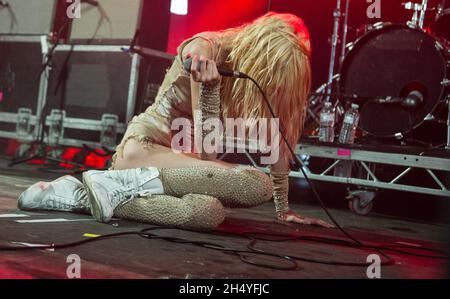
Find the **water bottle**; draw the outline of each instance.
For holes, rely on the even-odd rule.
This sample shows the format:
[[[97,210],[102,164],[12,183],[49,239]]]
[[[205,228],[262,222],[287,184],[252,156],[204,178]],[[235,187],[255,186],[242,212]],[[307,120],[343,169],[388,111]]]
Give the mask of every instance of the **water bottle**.
[[[359,111],[358,113],[359,106],[355,104],[352,104],[351,108],[346,112],[344,118],[341,130],[339,137],[339,142],[343,144],[353,144],[354,142],[356,130],[358,126],[360,116],[359,115]]]
[[[335,115],[331,102],[326,102],[323,109],[321,110],[320,115],[320,124],[319,137],[319,141],[324,142],[330,142],[330,143],[334,142],[334,131],[335,119]]]

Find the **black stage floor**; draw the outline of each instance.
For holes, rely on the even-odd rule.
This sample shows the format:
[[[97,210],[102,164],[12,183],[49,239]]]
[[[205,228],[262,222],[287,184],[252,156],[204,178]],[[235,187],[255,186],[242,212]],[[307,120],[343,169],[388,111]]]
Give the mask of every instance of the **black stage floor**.
[[[65,278],[68,266],[67,257],[76,253],[81,259],[81,278],[367,278],[366,267],[326,265],[299,260],[297,269],[288,271],[263,268],[243,263],[236,255],[188,244],[176,244],[165,240],[145,239],[138,236],[122,236],[64,249],[23,251],[5,251],[0,253],[0,278]],[[20,165],[11,169],[6,167],[6,161],[2,159],[0,164],[0,246],[17,246],[18,242],[33,244],[58,244],[89,239],[85,234],[100,235],[139,230],[152,226],[117,219],[110,224],[95,223],[89,216],[54,212],[20,212],[16,206],[17,197],[25,188],[40,179],[51,180],[59,175],[36,171],[36,167]],[[447,224],[441,224],[374,214],[365,217],[357,216],[344,209],[331,209],[332,214],[349,232],[361,241],[377,245],[385,244],[410,245],[445,249],[448,245],[449,228]],[[284,225],[275,221],[272,202],[258,208],[242,210],[228,210],[226,221],[219,227],[218,232],[242,233],[248,231],[282,234],[345,238],[338,230],[298,225]],[[320,260],[365,263],[368,255],[377,252],[299,240],[286,242],[258,242],[257,248],[270,252]],[[381,267],[381,278],[448,278],[447,260],[426,258],[389,252],[385,252],[395,259],[395,264]],[[214,243],[245,250],[249,239],[230,236],[177,230],[162,230],[154,232],[161,235]],[[293,204],[294,209],[307,215],[326,218],[325,214],[318,206]],[[287,265],[284,261],[264,258],[265,262]],[[51,219],[66,219],[61,222],[47,222]],[[22,221],[41,220],[46,222],[31,223]]]

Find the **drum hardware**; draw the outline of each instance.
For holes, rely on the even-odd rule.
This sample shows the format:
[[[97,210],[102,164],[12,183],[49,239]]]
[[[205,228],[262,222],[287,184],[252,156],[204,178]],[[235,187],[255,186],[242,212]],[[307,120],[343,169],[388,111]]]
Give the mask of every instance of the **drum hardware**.
[[[346,53],[346,48],[348,32],[348,24],[349,4],[350,2],[351,1],[347,0],[344,14],[343,34],[341,51],[341,55],[339,61],[339,67],[341,67]]]
[[[425,18],[425,15],[427,10],[428,0],[423,0],[421,10],[419,21],[419,28],[423,29],[424,22]]]
[[[328,82],[327,93],[330,94],[333,92],[333,88],[332,84],[335,73],[336,58],[338,42],[339,42],[339,31],[341,23],[341,17],[344,16],[343,33],[341,56],[339,60],[341,63],[343,62],[346,50],[346,42],[348,31],[348,22],[349,4],[349,0],[346,0],[345,12],[342,14],[341,7],[341,0],[337,0],[335,9],[333,12],[334,21],[332,38],[331,39],[331,48],[329,70],[327,84]],[[328,103],[331,99],[328,95],[324,101]]]
[[[436,41],[436,48],[438,51],[442,51],[446,48],[438,41]]]
[[[353,48],[355,44],[353,43],[355,42],[352,42],[348,43],[346,47],[347,49],[347,51],[351,51]]]
[[[396,140],[402,140],[406,137],[401,133],[396,133],[394,136]]]
[[[361,105],[361,128],[370,135],[382,138],[399,137],[398,132],[402,135],[408,134],[423,124],[428,115],[434,113],[446,92],[444,88],[450,84],[446,77],[448,61],[444,53],[445,48],[434,37],[419,29],[397,24],[384,24],[364,35],[355,42],[348,45],[349,51],[343,63],[339,84],[342,94],[358,95],[354,102]],[[423,100],[412,105],[401,105],[414,90],[423,95]],[[388,97],[400,100],[381,103],[375,99]]]
[[[416,21],[415,26],[378,22],[370,25],[370,30],[356,40],[342,45],[345,58],[340,60],[340,72],[336,75],[334,71],[337,57],[336,51],[338,47],[340,26],[342,22],[341,2],[337,1],[334,13],[334,24],[328,81],[311,94],[308,114],[310,123],[317,121],[317,114],[324,102],[333,100],[336,110],[343,107],[346,102],[353,102],[361,105],[361,130],[374,138],[393,138],[406,142],[416,137],[427,139],[426,130],[435,125],[436,120],[447,118],[440,113],[447,114],[441,101],[448,93],[447,88],[450,84],[448,77],[450,50],[445,40],[440,40],[423,30],[423,21],[427,13],[436,9],[428,7],[428,1],[423,0],[421,4],[409,2],[405,8],[415,9]],[[408,95],[415,91],[421,95],[421,100],[409,106]],[[445,135],[439,134],[442,140],[432,141],[426,145],[430,146],[442,141],[441,146],[445,145]],[[390,97],[391,101],[379,101]],[[443,122],[439,122],[440,130]]]
[[[336,8],[333,12],[334,21],[332,38],[331,39],[331,49],[330,60],[327,85],[328,83],[327,92],[329,94],[331,94],[333,90],[332,85],[334,74],[336,55],[337,48],[339,37],[339,29],[341,14],[341,0],[337,0]],[[329,102],[331,99],[328,95],[325,100],[325,102]]]
[[[381,22],[376,22],[378,23],[374,23],[372,27],[372,31],[374,29],[377,30],[375,29],[380,29],[387,23]]]
[[[368,32],[383,26],[386,23],[382,22],[375,22],[377,23],[366,24],[362,26],[356,30],[356,34],[357,38],[358,38],[367,33]]]
[[[416,3],[412,2],[402,3],[402,4],[406,10],[411,10],[413,11],[413,15],[410,21],[407,22],[407,25],[412,28],[418,28],[423,29],[424,22],[425,16],[427,11],[430,11],[434,9],[428,9],[428,0],[423,0],[421,4]],[[420,16],[419,14],[420,11]]]
[[[436,119],[434,115],[430,114],[429,114],[423,119],[426,121],[434,121]]]

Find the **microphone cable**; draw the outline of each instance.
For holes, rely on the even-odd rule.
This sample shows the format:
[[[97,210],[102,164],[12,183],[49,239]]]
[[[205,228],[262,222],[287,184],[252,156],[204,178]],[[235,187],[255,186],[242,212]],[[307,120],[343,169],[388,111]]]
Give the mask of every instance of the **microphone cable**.
[[[315,186],[304,169],[303,164],[294,151],[285,134],[283,125],[280,120],[278,130],[300,170],[311,189],[315,197],[324,211],[337,228],[349,239],[355,243],[353,245],[346,243],[342,240],[326,238],[315,238],[316,241],[321,240],[326,243],[331,241],[340,242],[342,245],[351,247],[364,248],[374,250],[387,259],[387,261],[383,264],[390,265],[395,264],[395,260],[383,252],[382,250],[405,254],[410,254],[409,252],[401,250],[406,248],[411,249],[409,246],[402,246],[394,244],[388,244],[380,246],[368,245],[363,243],[353,236],[342,227],[332,215],[326,206],[316,189]],[[278,119],[269,101],[265,92],[255,79],[245,74],[246,78],[253,82],[260,92],[273,118]],[[449,259],[449,253],[427,248],[422,248],[423,251],[438,252],[443,255],[438,258]],[[432,256],[417,254],[413,254],[412,255],[428,258],[433,258]],[[257,242],[249,244],[249,249],[258,250],[253,247]],[[298,260],[303,260],[299,257],[289,256],[292,258]],[[307,236],[303,236],[303,238],[310,238]],[[299,240],[299,237],[295,238]]]
[[[296,155],[285,134],[283,125],[280,119],[280,125],[278,126],[278,130],[288,148],[288,149],[291,154],[297,165],[300,169],[304,177],[311,189],[315,197],[329,218],[340,231],[359,246],[364,246],[361,242],[348,233],[336,220],[331,214],[318,193],[312,181],[310,180],[303,167],[304,165]],[[265,92],[258,83],[258,82],[251,77],[247,75],[248,79],[253,82],[260,92],[272,117],[275,119],[279,119],[274,112],[273,108],[270,103]]]

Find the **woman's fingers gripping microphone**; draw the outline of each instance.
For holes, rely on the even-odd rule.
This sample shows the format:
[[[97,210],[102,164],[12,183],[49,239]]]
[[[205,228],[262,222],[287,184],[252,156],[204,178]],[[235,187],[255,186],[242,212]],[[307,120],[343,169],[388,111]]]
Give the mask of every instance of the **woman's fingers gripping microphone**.
[[[219,81],[220,77],[215,61],[208,59],[203,56],[198,57],[194,55],[192,63],[191,70],[192,77],[195,82],[207,83],[208,84],[213,84]]]

